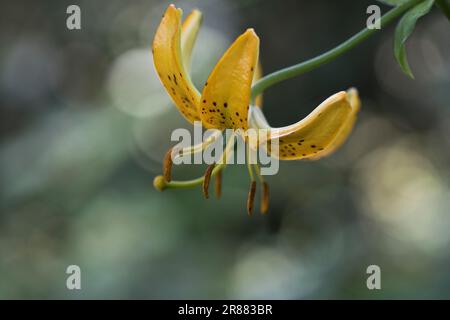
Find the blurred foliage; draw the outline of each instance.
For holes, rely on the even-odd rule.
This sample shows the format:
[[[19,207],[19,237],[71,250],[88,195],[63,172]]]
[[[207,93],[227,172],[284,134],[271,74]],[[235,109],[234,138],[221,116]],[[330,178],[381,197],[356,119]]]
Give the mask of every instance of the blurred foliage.
[[[265,95],[264,110],[271,125],[280,126],[296,122],[332,93],[354,86],[358,88],[364,104],[355,130],[344,147],[331,157],[317,162],[282,162],[279,174],[268,178],[271,188],[271,207],[268,215],[247,217],[244,206],[249,182],[244,166],[231,166],[225,172],[222,199],[204,200],[199,189],[158,192],[152,188],[152,178],[161,172],[161,158],[171,145],[170,134],[174,128],[189,127],[172,105],[153,71],[150,44],[167,2],[146,0],[38,1],[2,1],[0,41],[0,298],[328,298],[450,298],[449,253],[450,161],[450,28],[445,16],[435,10],[420,20],[408,43],[409,60],[417,80],[406,78],[392,56],[393,25],[331,64],[269,89]],[[261,59],[266,73],[314,56],[336,45],[365,26],[368,1],[340,1],[206,0],[174,2],[186,12],[197,6],[204,12],[204,22],[194,54],[193,69],[195,83],[203,83],[214,64],[235,37],[248,27],[254,27],[261,38]],[[82,31],[69,31],[65,26],[67,5],[78,3],[82,10]],[[82,271],[82,291],[68,291],[65,286],[67,265],[78,264]],[[366,267],[372,263],[382,267],[382,291],[366,290]],[[174,167],[174,177],[194,177],[204,170],[203,166]]]

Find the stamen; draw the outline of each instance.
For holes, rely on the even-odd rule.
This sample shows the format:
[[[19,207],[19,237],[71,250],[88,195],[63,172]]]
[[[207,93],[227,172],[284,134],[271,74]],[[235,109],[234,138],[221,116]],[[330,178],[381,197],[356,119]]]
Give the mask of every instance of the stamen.
[[[250,180],[252,181],[256,180],[255,179],[253,174],[252,165],[250,162],[250,147],[248,143],[246,145],[246,159],[247,167],[249,174]]]
[[[263,214],[267,213],[269,206],[269,187],[267,183],[265,182],[263,177],[261,174],[261,170],[258,164],[255,164],[254,167],[260,182],[262,185],[262,193],[260,205],[260,212]]]
[[[215,166],[215,164],[211,164],[213,165],[208,166],[204,176],[203,187],[203,193],[206,199],[210,198],[209,197],[209,185],[212,172]]]
[[[153,181],[153,184],[156,189],[161,192],[167,187],[166,182],[163,176],[159,175],[161,176],[156,176]]]
[[[262,214],[268,213],[267,212],[269,208],[269,187],[267,183],[263,181],[262,185],[263,187],[262,192],[261,205],[260,210]]]
[[[215,184],[215,193],[217,198],[220,198],[221,196],[222,178],[222,172],[220,171],[218,171],[216,175]]]
[[[216,141],[222,134],[222,132],[218,131],[214,131],[208,138],[202,142],[198,144],[187,147],[182,149],[174,155],[174,159],[177,159],[178,157],[190,155],[198,153],[203,151],[210,145]]]
[[[174,148],[170,148],[166,153],[163,163],[163,173],[164,179],[168,182],[170,182],[171,181],[171,177],[172,165],[173,164],[172,159],[172,149]]]
[[[253,212],[254,201],[256,190],[256,181],[251,181],[250,189],[248,195],[247,203],[247,207],[248,215],[250,215],[251,216]]]

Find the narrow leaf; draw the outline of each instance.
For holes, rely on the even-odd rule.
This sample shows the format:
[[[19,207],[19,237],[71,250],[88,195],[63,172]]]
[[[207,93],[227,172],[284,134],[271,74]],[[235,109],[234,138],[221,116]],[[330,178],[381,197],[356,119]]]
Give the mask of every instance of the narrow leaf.
[[[437,7],[442,10],[442,11],[450,21],[450,0],[437,0],[436,3]]]
[[[401,68],[403,72],[409,76],[409,77],[414,78],[411,70],[407,60],[405,45],[406,41],[413,31],[415,26],[418,19],[423,16],[429,12],[435,0],[425,0],[409,10],[402,18],[399,22],[396,29],[394,41],[394,51],[395,57]]]

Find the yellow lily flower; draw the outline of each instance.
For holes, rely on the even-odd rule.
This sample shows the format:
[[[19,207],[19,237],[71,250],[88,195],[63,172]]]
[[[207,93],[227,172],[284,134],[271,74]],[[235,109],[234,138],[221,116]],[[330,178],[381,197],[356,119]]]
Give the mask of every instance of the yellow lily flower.
[[[253,29],[248,29],[236,39],[219,61],[209,76],[201,93],[197,89],[192,83],[189,72],[191,53],[200,27],[202,14],[196,9],[181,23],[182,11],[171,4],[166,11],[158,28],[153,43],[153,56],[156,69],[160,79],[179,111],[189,122],[200,121],[206,129],[268,129],[269,135],[267,140],[277,140],[279,144],[279,153],[270,154],[282,160],[308,159],[315,160],[332,153],[345,141],[353,128],[360,105],[360,101],[356,89],[338,92],[327,99],[301,121],[289,126],[273,129],[267,122],[261,109],[262,96],[257,96],[251,106],[251,84],[262,76],[261,68],[258,63],[259,39]],[[173,149],[169,151],[164,162],[164,177],[155,178],[155,186],[162,191],[164,181],[170,182],[170,169]],[[258,174],[263,184],[261,211],[265,212],[268,208],[268,186]],[[247,207],[250,214],[252,210],[256,185],[252,177]],[[203,182],[203,190],[207,197],[209,182],[214,166],[210,166],[206,172]],[[212,141],[206,141],[200,146],[194,146],[182,152],[196,152]],[[217,171],[216,192],[220,195],[221,174]],[[256,148],[263,145],[261,140],[259,146],[251,146]],[[270,143],[266,150],[270,153]]]

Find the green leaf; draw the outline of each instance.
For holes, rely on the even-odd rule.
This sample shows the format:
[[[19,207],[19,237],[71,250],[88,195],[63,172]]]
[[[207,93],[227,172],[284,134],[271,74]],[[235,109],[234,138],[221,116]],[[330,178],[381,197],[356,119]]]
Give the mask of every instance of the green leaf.
[[[409,1],[410,0],[377,0],[377,1],[382,3],[386,5],[393,6],[399,6]]]
[[[406,41],[413,31],[415,26],[418,19],[423,16],[429,12],[435,0],[425,0],[409,10],[405,14],[399,22],[396,29],[395,33],[394,44],[394,51],[395,57],[401,68],[403,72],[412,78],[414,78],[411,70],[407,60],[405,45]]]
[[[436,3],[437,7],[442,10],[442,11],[450,21],[450,0],[437,0]]]

